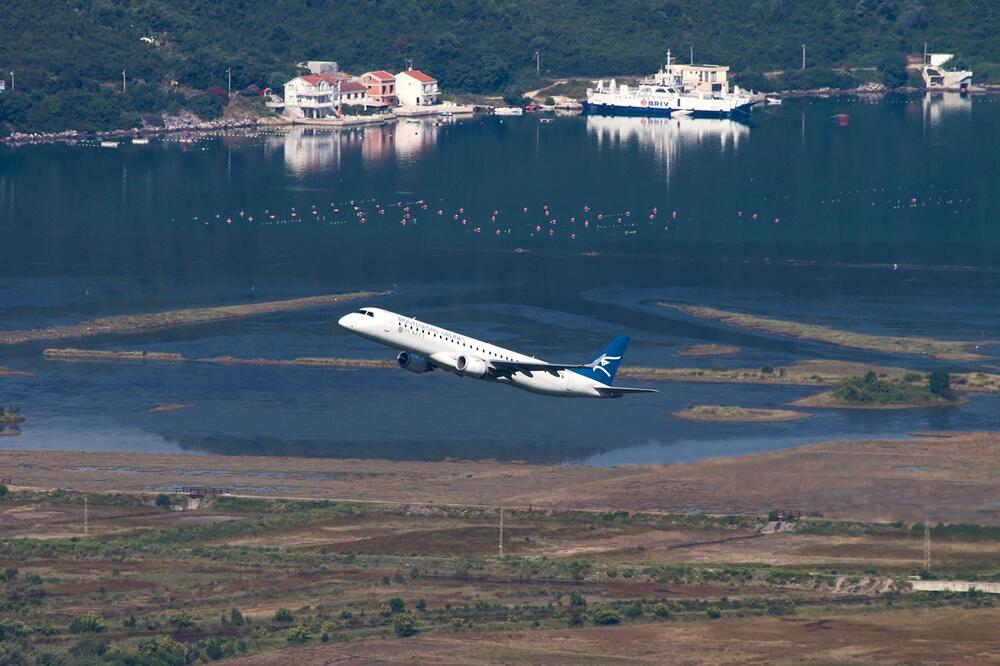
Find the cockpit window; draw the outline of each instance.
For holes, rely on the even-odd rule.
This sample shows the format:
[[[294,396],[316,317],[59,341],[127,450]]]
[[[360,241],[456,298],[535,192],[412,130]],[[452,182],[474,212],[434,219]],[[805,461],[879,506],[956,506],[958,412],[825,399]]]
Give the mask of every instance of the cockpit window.
[[[373,312],[365,309],[360,309],[355,312],[357,313],[371,317],[375,316]]]
[[[367,314],[367,311],[363,309],[360,309],[355,312],[357,313],[363,314]]]
[[[366,313],[368,317],[373,317],[375,316],[373,312],[369,311],[367,311]]]

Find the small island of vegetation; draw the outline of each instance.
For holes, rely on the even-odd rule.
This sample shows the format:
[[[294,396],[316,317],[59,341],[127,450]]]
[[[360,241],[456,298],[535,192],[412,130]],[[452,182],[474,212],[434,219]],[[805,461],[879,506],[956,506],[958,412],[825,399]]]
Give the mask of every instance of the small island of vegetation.
[[[713,422],[773,422],[803,419],[811,417],[810,413],[793,410],[781,409],[751,408],[736,406],[710,405],[690,405],[682,410],[671,413],[674,417],[686,420]]]
[[[962,402],[961,396],[952,389],[948,372],[936,371],[924,376],[910,372],[899,379],[894,379],[871,370],[864,375],[842,379],[832,391],[809,397],[790,403],[796,406],[819,407],[877,408],[899,408],[954,405]]]
[[[710,343],[708,344],[697,344],[691,345],[681,350],[678,355],[684,357],[709,357],[731,355],[739,353],[740,349],[735,346]]]

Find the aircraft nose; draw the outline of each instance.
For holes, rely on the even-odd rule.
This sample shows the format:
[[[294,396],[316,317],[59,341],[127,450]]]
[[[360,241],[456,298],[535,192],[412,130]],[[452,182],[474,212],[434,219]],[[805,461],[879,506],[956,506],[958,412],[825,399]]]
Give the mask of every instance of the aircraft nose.
[[[349,330],[353,328],[352,316],[353,312],[343,316],[338,320],[338,324],[342,327]]]

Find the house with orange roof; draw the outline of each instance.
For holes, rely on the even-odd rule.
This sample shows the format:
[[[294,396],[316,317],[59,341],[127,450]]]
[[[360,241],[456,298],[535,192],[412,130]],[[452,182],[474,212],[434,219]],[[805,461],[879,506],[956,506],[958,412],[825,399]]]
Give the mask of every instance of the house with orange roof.
[[[408,106],[425,106],[439,103],[440,93],[437,80],[419,70],[410,69],[396,75],[396,90],[400,105]]]
[[[398,102],[396,86],[396,77],[384,70],[377,70],[363,74],[361,78],[361,83],[366,86],[368,92],[367,95],[372,104],[395,106]]]

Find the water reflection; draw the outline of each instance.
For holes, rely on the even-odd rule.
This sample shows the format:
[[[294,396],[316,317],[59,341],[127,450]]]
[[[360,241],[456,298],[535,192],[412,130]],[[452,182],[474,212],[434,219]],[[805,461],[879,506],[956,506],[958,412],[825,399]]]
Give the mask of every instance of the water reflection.
[[[394,131],[396,158],[401,162],[412,162],[423,153],[431,148],[436,144],[439,128],[431,121],[412,119],[395,123]]]
[[[930,127],[935,128],[939,125],[944,115],[950,115],[958,113],[970,113],[972,108],[972,101],[969,95],[956,92],[926,92],[922,102],[925,123],[929,123]]]
[[[634,141],[643,149],[652,150],[665,166],[665,174],[668,180],[682,149],[716,144],[720,153],[737,152],[740,143],[749,133],[749,126],[731,119],[695,118],[683,116],[664,118],[589,115],[586,120],[588,134],[593,136],[600,147],[606,145],[614,147]]]
[[[268,137],[265,142],[266,149],[282,151],[286,170],[292,176],[303,177],[340,168],[343,156],[359,152],[364,162],[375,162],[394,158],[403,163],[411,163],[436,145],[439,128],[434,122],[420,120],[406,120],[390,124],[342,129],[315,128],[299,126]]]

